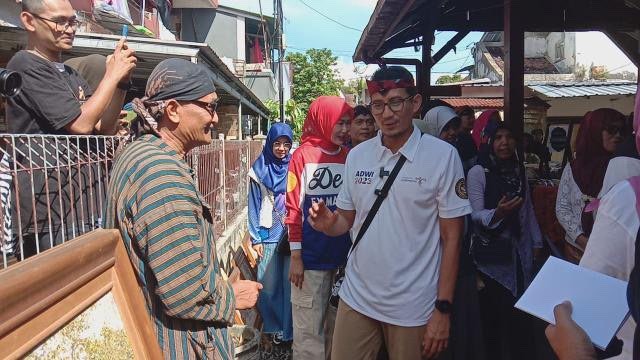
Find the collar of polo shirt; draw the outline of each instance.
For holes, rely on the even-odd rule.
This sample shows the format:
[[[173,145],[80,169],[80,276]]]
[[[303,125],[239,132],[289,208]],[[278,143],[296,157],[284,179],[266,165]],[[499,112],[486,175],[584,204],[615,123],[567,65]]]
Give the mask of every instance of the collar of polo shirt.
[[[398,151],[405,156],[409,162],[413,162],[415,156],[417,152],[419,145],[421,136],[421,132],[418,128],[414,126],[413,132],[407,141]],[[377,154],[378,159],[382,160],[385,151],[391,151],[383,145],[382,140],[382,132],[378,131],[376,142],[379,146]]]

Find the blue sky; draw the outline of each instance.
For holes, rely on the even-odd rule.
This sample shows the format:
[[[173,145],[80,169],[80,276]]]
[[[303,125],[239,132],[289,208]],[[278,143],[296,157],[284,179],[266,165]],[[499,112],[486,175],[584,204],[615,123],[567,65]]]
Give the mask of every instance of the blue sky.
[[[305,3],[316,10],[341,23],[351,28],[362,29],[366,26],[374,9],[376,1],[372,0],[283,0],[285,20],[285,33],[289,51],[300,51],[310,48],[330,48],[339,58],[339,71],[342,77],[346,79],[358,77],[358,73],[365,72],[364,64],[355,64],[355,72],[352,63],[352,56],[362,33],[342,26],[323,17],[312,10]],[[482,33],[472,33],[459,43],[456,53],[451,52],[434,67],[433,82],[441,75],[454,72],[463,67],[472,64],[473,60],[469,49],[480,37]],[[413,48],[406,48],[394,51],[388,55],[396,57],[417,58],[421,55],[415,52]],[[438,49],[456,33],[442,32],[437,34],[434,49]],[[365,73],[370,73],[374,69],[370,68]]]

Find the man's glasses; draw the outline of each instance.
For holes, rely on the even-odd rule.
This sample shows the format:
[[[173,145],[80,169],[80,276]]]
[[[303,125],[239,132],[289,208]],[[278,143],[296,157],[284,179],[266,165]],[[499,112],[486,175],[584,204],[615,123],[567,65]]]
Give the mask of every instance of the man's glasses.
[[[370,103],[370,110],[373,115],[381,115],[384,111],[387,105],[391,111],[395,113],[400,112],[403,110],[406,101],[411,99],[416,95],[412,95],[405,98],[394,98],[386,102],[378,101]]]
[[[33,16],[44,21],[50,22],[54,24],[56,32],[63,32],[71,28],[77,29],[83,23],[76,18],[68,18],[51,19],[40,16],[32,13]]]
[[[187,102],[193,103],[203,108],[205,108],[212,116],[217,110],[218,102],[216,101],[208,102],[197,100],[192,100]]]

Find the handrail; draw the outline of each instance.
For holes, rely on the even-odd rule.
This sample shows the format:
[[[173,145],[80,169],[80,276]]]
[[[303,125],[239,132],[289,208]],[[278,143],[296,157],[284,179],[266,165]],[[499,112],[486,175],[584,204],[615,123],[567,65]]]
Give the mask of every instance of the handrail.
[[[114,230],[96,230],[34,257],[21,262],[0,272],[0,358],[15,359],[23,357],[106,294],[111,291],[123,322],[125,330],[132,346],[135,357],[139,359],[161,359],[162,355],[144,298],[118,231]]]

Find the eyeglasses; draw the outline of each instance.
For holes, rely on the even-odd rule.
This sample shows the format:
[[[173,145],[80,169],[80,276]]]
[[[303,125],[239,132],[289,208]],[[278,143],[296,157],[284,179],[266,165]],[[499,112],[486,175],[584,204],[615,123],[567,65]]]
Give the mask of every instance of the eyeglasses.
[[[394,98],[386,102],[377,101],[370,104],[371,113],[374,115],[381,115],[384,111],[387,105],[391,111],[395,113],[400,112],[403,110],[406,101],[412,99],[416,95],[412,95],[405,98]]]
[[[51,19],[40,16],[36,14],[30,13],[35,17],[44,21],[50,22],[54,24],[56,32],[61,32],[65,31],[71,27],[76,29],[83,23],[74,17],[66,19],[66,18],[55,19]]]
[[[285,150],[290,150],[293,144],[289,143],[274,142],[273,144],[273,148],[277,148],[284,147]]]
[[[609,125],[604,128],[605,132],[606,130],[609,134],[613,135],[620,134],[621,136],[625,136],[626,135],[626,131],[625,128],[617,125]]]
[[[212,116],[215,112],[216,114],[218,103],[216,99],[216,101],[208,102],[197,100],[192,100],[187,102],[193,103],[203,108],[205,108]]]

